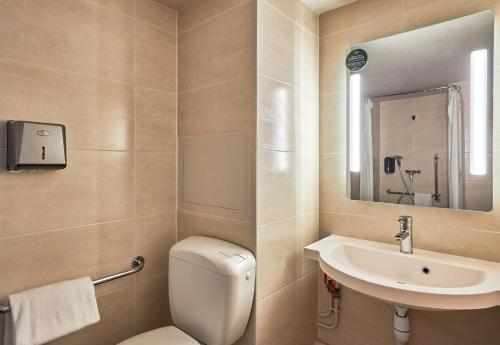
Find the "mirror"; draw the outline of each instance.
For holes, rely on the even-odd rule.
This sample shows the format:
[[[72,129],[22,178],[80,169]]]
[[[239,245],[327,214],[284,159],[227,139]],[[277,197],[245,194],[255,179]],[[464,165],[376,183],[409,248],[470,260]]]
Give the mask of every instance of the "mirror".
[[[490,10],[435,25],[356,45],[350,48],[346,61],[349,78],[347,98],[348,110],[348,195],[351,199],[432,207],[486,211],[492,210],[492,122],[493,48],[494,16]]]

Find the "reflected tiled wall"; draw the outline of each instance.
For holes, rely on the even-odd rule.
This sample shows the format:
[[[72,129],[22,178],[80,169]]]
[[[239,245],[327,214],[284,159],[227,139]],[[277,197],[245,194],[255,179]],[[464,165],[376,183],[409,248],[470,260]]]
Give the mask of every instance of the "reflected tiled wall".
[[[257,52],[258,60],[257,105],[257,238],[257,345],[312,345],[316,338],[315,315],[317,303],[316,267],[314,263],[303,258],[303,247],[317,240],[319,223],[318,216],[319,199],[318,194],[318,118],[318,17],[299,0],[267,0],[258,2],[258,37]]]
[[[403,175],[408,182],[408,176],[405,172],[406,169],[420,170],[420,173],[415,175],[412,192],[434,194],[434,164],[433,155],[437,152],[440,156],[438,163],[438,185],[441,196],[441,202],[433,201],[433,207],[448,207],[448,127],[447,108],[448,96],[446,92],[429,95],[419,95],[412,97],[402,97],[398,99],[390,99],[375,101],[374,106],[380,107],[380,130],[378,135],[380,148],[378,170],[374,175],[379,177],[379,197],[378,201],[396,203],[400,196],[386,194],[387,189],[402,192],[404,188],[397,164],[395,173],[387,175],[384,171],[383,161],[384,157],[398,155],[402,156],[402,167]],[[414,201],[407,195],[400,203],[412,205]]]
[[[83,0],[0,0],[0,164],[5,167],[5,121],[11,119],[64,123],[67,127],[68,167],[60,171],[14,173],[0,172],[0,261],[2,265],[0,285],[0,304],[8,294],[41,285],[85,275],[96,277],[127,269],[134,255],[144,255],[147,261],[145,269],[137,275],[99,286],[97,292],[102,321],[98,324],[59,340],[53,344],[114,344],[137,333],[169,323],[167,280],[168,249],[176,240],[176,47],[177,13],[150,0],[113,1]]]
[[[403,169],[420,169],[421,173],[416,175],[413,190],[417,192],[433,194],[434,190],[434,178],[433,153],[440,153],[440,158],[438,162],[439,176],[439,191],[441,195],[441,202],[433,201],[433,207],[448,208],[448,150],[447,135],[448,129],[447,114],[448,94],[440,92],[436,94],[388,100],[374,101],[374,108],[380,107],[380,151],[378,161],[379,169],[373,172],[376,180],[378,175],[380,180],[378,201],[395,203],[400,196],[385,194],[388,188],[394,191],[402,191],[402,183],[398,172],[391,175],[385,174],[383,170],[383,157],[399,154],[403,156]],[[468,82],[456,82],[452,84],[461,86],[465,140],[465,206],[466,210],[488,211],[492,209],[492,154],[490,137],[488,142],[490,149],[488,153],[488,173],[483,176],[474,176],[469,173],[469,159],[470,155],[469,140],[469,97],[470,91]],[[412,204],[412,200],[407,197],[401,203]],[[416,116],[415,120],[410,119],[412,115]],[[378,155],[374,151],[374,157]]]
[[[414,216],[414,243],[417,248],[428,249],[500,262],[500,214],[497,205],[500,195],[498,164],[500,137],[496,136],[493,142],[495,162],[493,201],[494,207],[492,212],[486,213],[457,211],[442,209],[353,201],[346,199],[346,144],[346,115],[345,94],[346,76],[344,62],[346,49],[351,45],[451,19],[488,9],[494,10],[498,17],[500,1],[486,0],[471,1],[463,0],[420,1],[416,0],[361,0],[355,3],[324,14],[320,18],[320,225],[320,234],[323,238],[331,233],[391,243],[398,228],[397,217],[404,214]],[[411,345],[459,345],[463,344],[488,345],[497,344],[500,337],[500,331],[497,326],[500,320],[498,307],[487,310],[456,312],[439,312],[411,311],[412,335]],[[392,307],[344,288],[341,305],[342,311],[339,328],[335,330],[320,330],[319,339],[327,345],[385,345],[393,343],[392,328]],[[496,84],[494,94],[494,132],[499,134],[498,108],[499,90]],[[498,57],[495,57],[495,84],[499,69]],[[326,296],[321,291],[321,306],[326,304]],[[498,39],[498,18],[494,38]]]

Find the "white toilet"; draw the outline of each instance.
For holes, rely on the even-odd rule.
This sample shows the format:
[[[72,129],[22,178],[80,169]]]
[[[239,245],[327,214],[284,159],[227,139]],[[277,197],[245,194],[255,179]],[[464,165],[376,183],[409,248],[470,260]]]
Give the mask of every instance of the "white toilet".
[[[195,236],[180,241],[171,248],[169,259],[169,301],[173,322],[177,327],[169,326],[143,333],[122,342],[117,345],[230,345],[236,342],[244,333],[248,323],[254,295],[256,261],[251,252],[239,246],[221,240],[205,237]]]

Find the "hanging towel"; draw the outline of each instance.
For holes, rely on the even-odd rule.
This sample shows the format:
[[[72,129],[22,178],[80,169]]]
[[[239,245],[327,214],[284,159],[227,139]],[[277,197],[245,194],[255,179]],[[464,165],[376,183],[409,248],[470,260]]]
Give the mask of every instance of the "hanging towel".
[[[414,193],[414,205],[419,206],[423,206],[432,207],[432,195],[428,193]]]
[[[95,295],[95,291],[92,280],[88,277],[56,283],[15,294],[8,297],[11,312],[6,315],[5,322],[4,345],[36,345],[43,344],[98,322],[100,318]]]

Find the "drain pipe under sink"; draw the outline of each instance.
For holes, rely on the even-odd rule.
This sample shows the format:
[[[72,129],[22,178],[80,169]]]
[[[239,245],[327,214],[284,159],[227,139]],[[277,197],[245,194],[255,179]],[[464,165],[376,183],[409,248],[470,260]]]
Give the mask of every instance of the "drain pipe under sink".
[[[401,345],[405,344],[409,342],[411,332],[409,316],[408,315],[408,308],[400,306],[395,306],[394,322],[393,327],[393,333],[396,339],[396,345]]]

